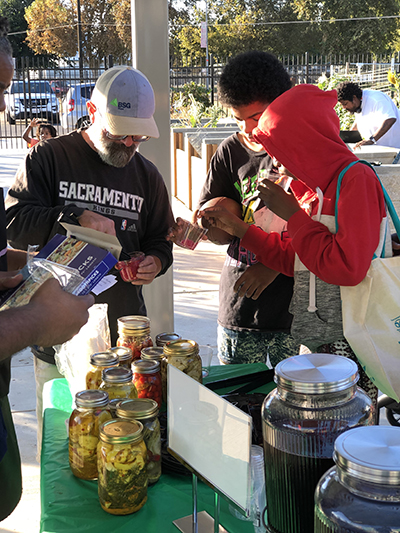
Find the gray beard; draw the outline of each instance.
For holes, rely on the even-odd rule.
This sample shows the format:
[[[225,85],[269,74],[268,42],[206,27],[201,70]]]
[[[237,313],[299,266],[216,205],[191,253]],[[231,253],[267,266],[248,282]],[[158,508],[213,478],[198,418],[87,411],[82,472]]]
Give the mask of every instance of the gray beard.
[[[107,164],[114,167],[121,168],[125,167],[128,164],[135,154],[137,149],[137,144],[132,144],[129,148],[122,143],[120,144],[108,139],[104,132],[100,131],[100,135],[93,135],[91,139],[102,161]]]

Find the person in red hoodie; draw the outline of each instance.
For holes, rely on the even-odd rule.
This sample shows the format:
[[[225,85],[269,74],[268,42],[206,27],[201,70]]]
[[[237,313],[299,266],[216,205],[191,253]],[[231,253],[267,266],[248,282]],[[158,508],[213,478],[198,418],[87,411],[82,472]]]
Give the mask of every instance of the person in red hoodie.
[[[267,233],[255,226],[250,226],[222,208],[209,208],[199,213],[216,226],[242,239],[242,245],[256,254],[258,260],[269,267],[294,278],[294,291],[290,309],[294,316],[291,331],[292,336],[315,353],[333,353],[357,359],[343,335],[340,292],[340,286],[354,286],[361,282],[366,275],[374,254],[379,255],[384,246],[386,256],[392,255],[384,198],[381,186],[373,170],[359,161],[340,138],[339,120],[334,108],[337,102],[337,91],[322,91],[313,85],[299,85],[284,93],[271,103],[260,118],[258,126],[253,132],[253,136],[280,165],[280,173],[294,178],[291,186],[292,194],[285,192],[282,188],[268,180],[259,185],[260,196],[272,211],[288,222],[286,234]],[[376,401],[378,391],[359,365],[361,387]],[[340,189],[336,228],[335,211],[338,179],[341,171],[345,171]]]

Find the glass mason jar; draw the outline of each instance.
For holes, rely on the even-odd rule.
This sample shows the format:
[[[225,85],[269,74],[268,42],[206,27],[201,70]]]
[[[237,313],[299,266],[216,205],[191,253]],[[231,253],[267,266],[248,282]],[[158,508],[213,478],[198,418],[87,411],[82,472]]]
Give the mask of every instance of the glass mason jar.
[[[157,417],[159,412],[157,402],[151,399],[139,399],[133,400],[125,400],[119,403],[116,413],[118,418],[131,419],[139,420],[143,425],[143,436],[147,451],[147,468],[149,485],[157,482],[161,475],[161,433],[159,421]]]
[[[335,442],[334,460],[336,465],[323,475],[317,486],[315,494],[315,533],[396,533],[400,531],[400,440],[398,428],[385,426],[371,426],[352,429],[339,436]]]
[[[99,352],[91,355],[90,360],[91,367],[86,376],[86,389],[99,389],[102,381],[102,371],[108,368],[117,367],[119,364],[118,356],[108,351],[103,352]]]
[[[137,391],[132,379],[132,371],[120,366],[114,368],[110,368],[103,371],[102,376],[103,380],[99,388],[101,390],[105,390],[108,394],[110,400],[118,398],[121,399],[133,399],[138,397]]]
[[[157,335],[155,341],[156,339],[156,345],[157,347],[161,347],[165,346],[168,342],[173,342],[182,338],[179,334],[173,332],[169,333],[168,332],[164,332]]]
[[[132,357],[132,350],[128,347],[119,346],[115,347],[111,347],[109,351],[117,355],[119,363],[119,366],[126,367],[126,368],[131,369]]]
[[[71,470],[76,477],[88,480],[97,478],[97,445],[99,441],[99,429],[102,424],[111,419],[111,414],[108,408],[108,402],[109,400],[107,392],[96,390],[86,390],[77,393],[75,396],[76,407],[71,414],[69,421],[69,462]]]
[[[160,363],[156,361],[137,360],[132,364],[133,380],[138,393],[138,398],[147,398],[154,399],[157,403],[158,407],[161,407],[162,401],[162,387],[160,369]]]
[[[117,340],[117,346],[121,346],[130,348],[132,352],[132,360],[140,359],[141,350],[146,347],[153,346],[153,342],[150,336],[150,320],[148,317],[135,315],[121,317],[117,320],[118,324],[118,332],[119,336]]]
[[[314,490],[319,480],[326,471],[333,466],[334,440],[342,433],[351,428],[362,425],[374,425],[375,411],[371,400],[367,394],[356,385],[359,377],[356,363],[342,356],[326,354],[306,354],[288,358],[275,367],[275,381],[278,387],[265,398],[262,409],[263,438],[264,442],[267,515],[267,526],[275,533],[304,533],[313,531]]]
[[[116,413],[117,405],[122,401],[127,399],[123,398],[115,398],[111,400],[109,400],[109,402],[108,407],[110,411],[112,418],[116,419],[117,417]]]
[[[159,346],[153,347],[144,348],[141,353],[141,359],[147,361],[155,361],[159,362],[160,366],[160,371],[162,391],[162,399],[166,398],[166,381],[163,377],[161,372],[162,362],[164,358],[164,354],[163,347]]]
[[[163,349],[164,353],[164,358],[161,365],[161,375],[163,383],[163,389],[165,396],[163,397],[163,401],[167,401],[167,365],[170,364],[174,366],[200,383],[202,383],[202,363],[199,354],[199,346],[195,341],[182,339],[166,344]]]
[[[97,453],[98,461],[98,493],[101,506],[106,512],[116,515],[124,515],[133,513],[141,509],[147,500],[147,491],[148,481],[146,463],[147,450],[143,438],[143,426],[139,421],[115,419],[105,423],[100,430],[100,440]]]

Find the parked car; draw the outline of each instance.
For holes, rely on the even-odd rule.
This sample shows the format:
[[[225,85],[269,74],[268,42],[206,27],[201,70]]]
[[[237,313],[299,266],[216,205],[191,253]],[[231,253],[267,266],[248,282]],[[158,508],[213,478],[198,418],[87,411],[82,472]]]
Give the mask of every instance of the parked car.
[[[61,105],[60,118],[61,126],[65,129],[77,129],[89,124],[89,117],[86,104],[90,99],[93,90],[96,82],[87,82],[84,83],[73,85],[69,88]]]
[[[69,86],[67,82],[59,79],[60,80],[54,80],[50,81],[50,84],[51,88],[55,94],[58,98],[61,98],[67,93]]]
[[[44,118],[52,122],[58,123],[58,113],[59,109],[57,97],[52,90],[50,84],[47,80],[28,80],[24,81],[21,80],[17,81],[13,81],[9,89],[5,91],[6,113],[7,119],[10,124],[14,124],[17,119],[31,118],[33,117]]]

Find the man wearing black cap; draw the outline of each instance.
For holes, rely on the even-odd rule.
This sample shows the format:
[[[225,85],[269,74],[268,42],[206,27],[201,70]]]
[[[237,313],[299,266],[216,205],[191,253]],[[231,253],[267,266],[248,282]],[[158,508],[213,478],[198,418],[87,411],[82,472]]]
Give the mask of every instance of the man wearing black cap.
[[[118,278],[117,283],[95,299],[97,303],[107,303],[112,345],[117,343],[117,318],[126,315],[147,315],[141,285],[150,284],[156,276],[164,274],[172,263],[172,245],[165,238],[173,219],[167,191],[162,177],[155,166],[137,151],[140,143],[160,136],[153,116],[155,108],[154,92],[147,78],[139,71],[131,67],[118,66],[105,71],[97,81],[88,108],[91,124],[89,128],[73,132],[36,145],[26,157],[25,163],[19,170],[6,198],[9,243],[14,247],[26,249],[29,244],[38,244],[42,248],[55,233],[65,233],[58,220],[78,222],[82,226],[117,236],[125,252],[143,251],[146,257],[140,264],[135,282],[127,283]],[[60,376],[54,364],[53,350],[35,346],[35,369],[37,381],[37,410],[39,426],[41,421],[41,392],[44,382]]]

